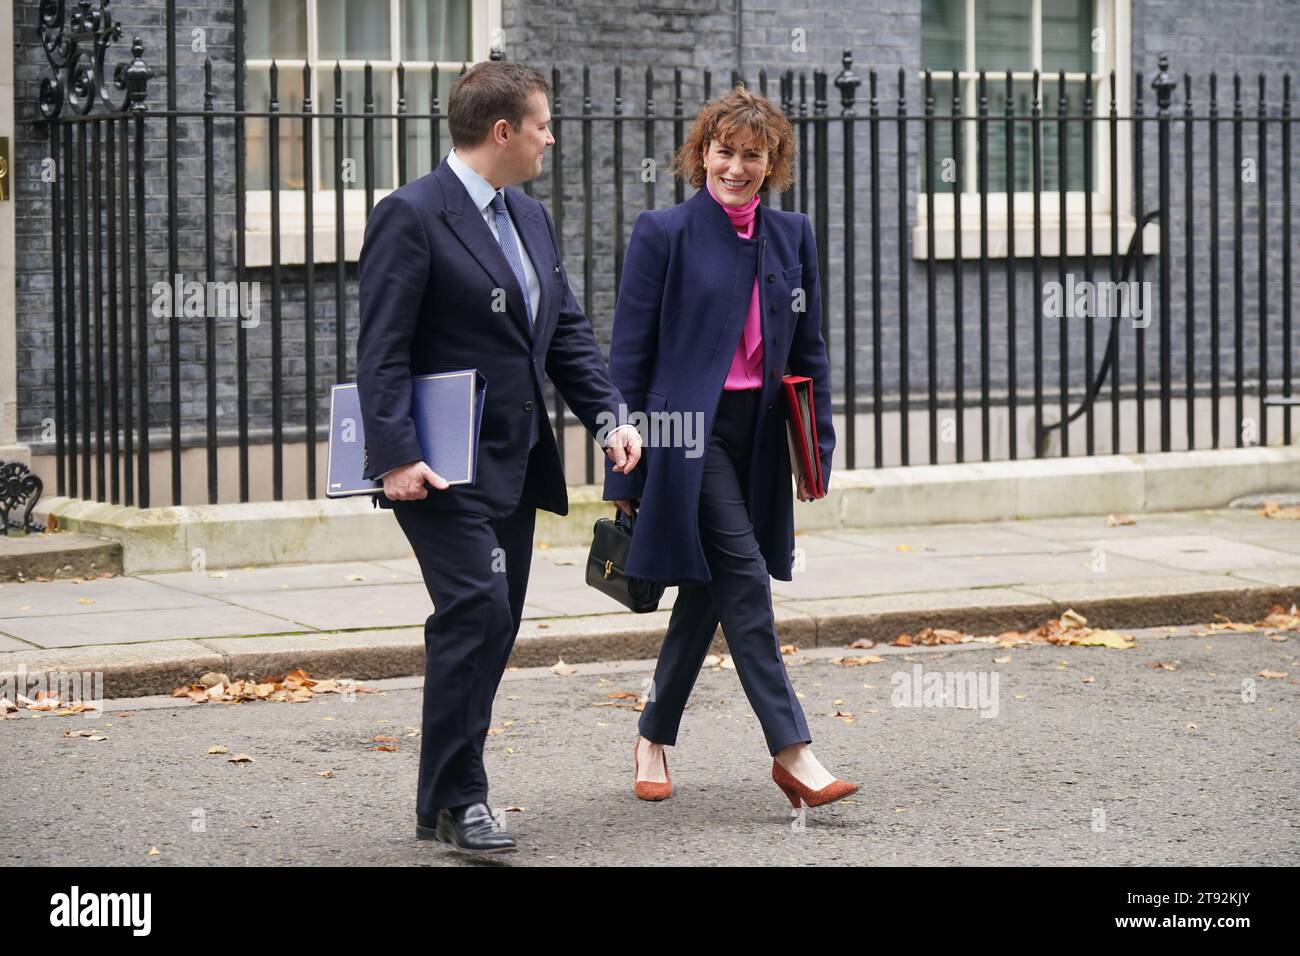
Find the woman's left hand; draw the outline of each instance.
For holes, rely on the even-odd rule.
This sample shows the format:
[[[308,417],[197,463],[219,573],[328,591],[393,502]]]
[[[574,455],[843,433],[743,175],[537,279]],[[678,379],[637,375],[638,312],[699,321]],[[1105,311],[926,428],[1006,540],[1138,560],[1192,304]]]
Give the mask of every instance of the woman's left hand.
[[[798,493],[798,498],[802,501],[811,501],[816,499],[808,490],[804,479],[801,477],[797,479]]]

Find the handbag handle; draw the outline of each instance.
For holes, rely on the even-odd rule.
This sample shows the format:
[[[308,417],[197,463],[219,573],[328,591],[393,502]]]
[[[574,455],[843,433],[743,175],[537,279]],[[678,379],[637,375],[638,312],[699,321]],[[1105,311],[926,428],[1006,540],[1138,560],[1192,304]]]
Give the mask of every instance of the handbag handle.
[[[632,533],[635,525],[635,515],[629,515],[621,508],[615,505],[615,523],[623,527],[630,533]]]

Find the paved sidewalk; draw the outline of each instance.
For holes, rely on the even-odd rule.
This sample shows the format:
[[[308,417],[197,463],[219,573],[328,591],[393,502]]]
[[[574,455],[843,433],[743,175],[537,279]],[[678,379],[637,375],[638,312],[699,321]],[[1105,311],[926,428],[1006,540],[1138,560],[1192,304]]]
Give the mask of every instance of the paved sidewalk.
[[[791,582],[772,581],[780,637],[804,647],[845,645],[862,636],[884,641],[926,626],[955,628],[979,634],[1035,627],[1071,606],[1102,628],[1209,622],[1216,614],[1255,621],[1273,603],[1300,602],[1300,521],[1265,517],[1250,509],[1135,515],[1134,524],[1110,526],[1106,516],[799,534],[803,565]],[[104,671],[109,697],[163,692],[210,669],[253,676],[304,665],[314,676],[395,677],[422,672],[423,622],[432,609],[415,561],[399,560],[181,572],[81,580],[0,584],[0,671],[62,669]],[[512,662],[517,665],[655,657],[675,593],[671,588],[655,614],[634,615],[584,584],[585,547],[536,549],[523,624]]]

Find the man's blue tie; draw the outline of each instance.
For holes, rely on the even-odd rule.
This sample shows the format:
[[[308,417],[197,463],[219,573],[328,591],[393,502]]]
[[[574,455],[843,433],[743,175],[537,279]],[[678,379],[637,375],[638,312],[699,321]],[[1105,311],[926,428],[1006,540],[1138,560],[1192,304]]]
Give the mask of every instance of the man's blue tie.
[[[520,252],[510,229],[510,222],[502,192],[498,191],[494,194],[491,204],[495,217],[497,237],[503,253],[515,276],[522,292],[529,328],[534,327],[528,286]]]

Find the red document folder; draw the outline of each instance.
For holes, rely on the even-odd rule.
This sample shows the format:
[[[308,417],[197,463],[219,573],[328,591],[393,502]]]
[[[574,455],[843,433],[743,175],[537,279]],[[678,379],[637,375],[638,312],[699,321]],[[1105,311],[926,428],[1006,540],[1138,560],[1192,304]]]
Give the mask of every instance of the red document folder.
[[[791,467],[796,480],[802,477],[808,491],[816,498],[825,497],[824,477],[822,473],[816,427],[816,418],[812,380],[805,376],[788,375],[783,377],[782,384],[787,406],[787,432],[790,448]]]

